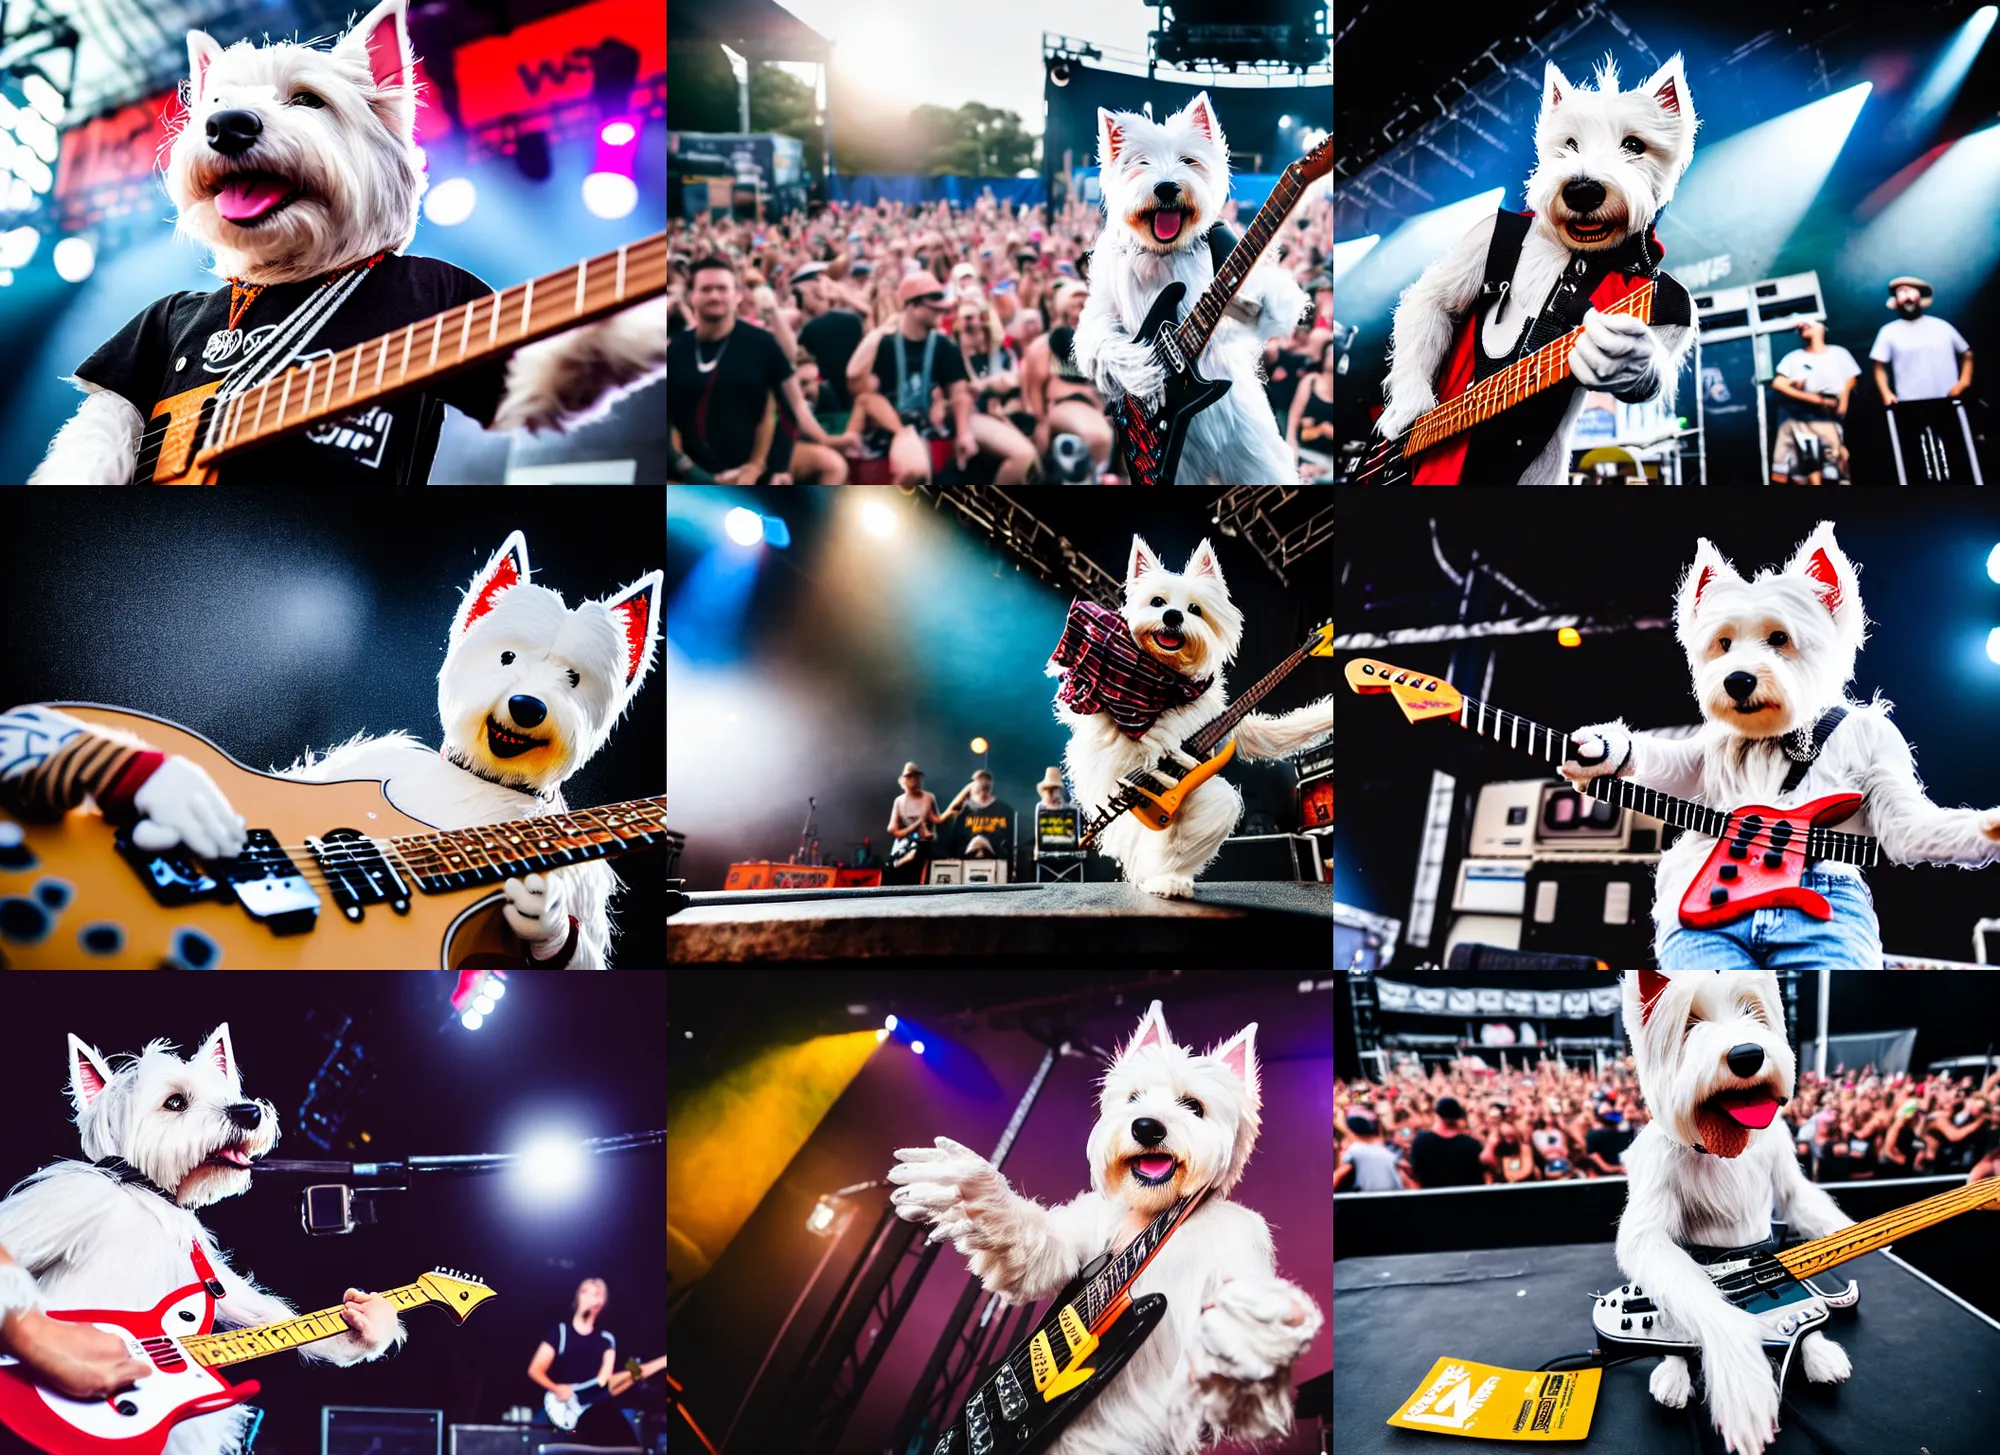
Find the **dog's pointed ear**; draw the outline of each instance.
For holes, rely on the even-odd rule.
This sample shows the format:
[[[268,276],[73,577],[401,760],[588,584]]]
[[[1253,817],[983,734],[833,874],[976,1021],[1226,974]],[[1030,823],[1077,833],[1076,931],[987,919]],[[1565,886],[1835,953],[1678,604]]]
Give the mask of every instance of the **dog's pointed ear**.
[[[1148,1046],[1172,1046],[1174,1042],[1164,1020],[1162,1003],[1156,1000],[1151,1003],[1140,1024],[1120,1054],[1129,1055]]]
[[[227,1022],[217,1026],[205,1041],[194,1058],[194,1064],[207,1066],[217,1071],[232,1083],[239,1082],[240,1076],[234,1056]]]
[[[1545,74],[1543,88],[1542,115],[1546,117],[1555,111],[1575,88],[1551,59],[1545,63]]]
[[[407,0],[381,0],[334,48],[333,55],[361,62],[368,70],[378,92],[373,102],[401,137],[413,134],[415,101],[414,90],[414,60],[409,39],[406,16]]]
[[[1858,570],[1836,543],[1832,522],[1821,522],[1799,546],[1786,566],[1786,574],[1804,578],[1827,611],[1841,636],[1858,635],[1861,628],[1862,611],[1858,589]]]
[[[657,648],[659,633],[659,599],[663,589],[663,572],[656,570],[625,589],[605,604],[621,634],[624,648],[622,690],[628,696],[634,692],[652,664]]]
[[[1209,1057],[1227,1067],[1244,1085],[1250,1106],[1260,1105],[1259,1081],[1260,1075],[1255,1049],[1255,1033],[1259,1026],[1252,1022],[1228,1040],[1208,1053]]]
[[[1670,199],[1680,174],[1685,171],[1692,159],[1695,135],[1699,122],[1693,107],[1686,77],[1682,55],[1677,52],[1646,81],[1641,89],[1661,110],[1676,127],[1678,135],[1674,153],[1675,171],[1668,179],[1662,201]]]
[[[1184,108],[1184,112],[1195,127],[1206,135],[1211,142],[1219,141],[1222,135],[1220,126],[1207,90],[1203,90]]]
[[[1647,969],[1636,972],[1642,1023],[1648,1020],[1659,997],[1669,987],[1668,977],[1658,971]]]
[[[489,612],[504,591],[529,580],[530,570],[524,534],[518,529],[510,534],[473,580],[465,593],[453,623],[451,642],[455,646],[479,619]]]
[[[1220,583],[1223,578],[1218,559],[1210,541],[1204,537],[1189,558],[1183,575],[1210,577]]]
[[[1706,592],[1719,582],[1726,581],[1741,583],[1742,578],[1732,565],[1707,538],[1698,541],[1695,559],[1684,574],[1677,595],[1676,624],[1684,633],[1692,622]]]
[[[94,1049],[70,1032],[68,1036],[68,1057],[70,1065],[70,1095],[76,1111],[80,1113],[88,1108],[106,1088],[112,1075],[106,1063]]]
[[[1098,110],[1098,156],[1100,169],[1109,169],[1119,162],[1127,146],[1127,137],[1125,125],[1115,113],[1101,107]]]
[[[224,48],[208,34],[200,30],[191,30],[187,36],[191,87],[188,102],[190,110],[201,96],[206,73],[212,63],[222,56]]]
[[[1127,583],[1136,580],[1142,573],[1160,570],[1160,563],[1157,555],[1141,536],[1135,535],[1133,537],[1126,578]]]

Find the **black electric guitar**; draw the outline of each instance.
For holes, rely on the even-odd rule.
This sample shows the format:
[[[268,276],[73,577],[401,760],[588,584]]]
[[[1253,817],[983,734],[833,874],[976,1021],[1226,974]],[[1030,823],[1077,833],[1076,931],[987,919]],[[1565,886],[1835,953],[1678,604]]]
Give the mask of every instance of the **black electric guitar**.
[[[1230,302],[1273,237],[1309,185],[1332,170],[1332,136],[1286,168],[1261,209],[1188,317],[1182,321],[1178,308],[1187,291],[1185,283],[1172,282],[1158,295],[1135,337],[1151,348],[1166,374],[1161,402],[1150,408],[1126,395],[1114,406],[1128,471],[1133,485],[1174,484],[1186,434],[1194,417],[1229,392],[1231,381],[1206,379],[1198,371],[1199,358]]]
[[[1200,1204],[1198,1198],[1182,1198],[1164,1211],[1121,1253],[1100,1255],[1063,1289],[1033,1335],[1019,1344],[976,1387],[955,1421],[943,1431],[930,1455],[1039,1455],[1120,1370],[1166,1314],[1166,1298],[1158,1293],[1131,1299],[1129,1287],[1178,1224]]]

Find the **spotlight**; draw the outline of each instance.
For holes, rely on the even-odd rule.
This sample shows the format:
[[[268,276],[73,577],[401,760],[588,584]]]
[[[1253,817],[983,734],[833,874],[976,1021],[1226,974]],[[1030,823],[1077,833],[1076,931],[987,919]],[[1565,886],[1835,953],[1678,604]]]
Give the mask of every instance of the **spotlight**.
[[[600,138],[607,146],[621,147],[631,144],[636,138],[636,129],[629,121],[615,120],[604,124],[600,132]]]
[[[2000,544],[1996,544],[1989,555],[1987,562],[1987,570],[1990,578],[2000,584]]]
[[[484,988],[484,994],[492,1000],[496,1002],[503,998],[506,992],[505,981],[496,976],[489,976]]]
[[[31,70],[21,76],[21,87],[24,97],[50,123],[60,123],[64,118],[66,107],[60,92],[45,78],[37,72]]]
[[[1073,72],[1070,60],[1065,57],[1057,57],[1048,61],[1048,73],[1050,81],[1057,87],[1066,87],[1072,78]]]
[[[982,737],[975,737],[969,745],[972,752],[976,754],[984,754],[988,752],[990,747],[989,741]]]
[[[1986,649],[1988,657],[1997,664],[2000,664],[2000,627],[1996,627],[1989,633]]]
[[[441,227],[455,226],[465,221],[472,213],[476,204],[476,189],[473,182],[466,178],[447,178],[431,188],[424,198],[423,211],[427,219]]]
[[[638,194],[636,184],[630,176],[615,172],[596,171],[588,175],[582,185],[581,194],[585,207],[596,216],[610,221],[628,216],[635,208]]]
[[[822,1195],[816,1202],[807,1219],[806,1227],[809,1232],[819,1236],[827,1236],[837,1218],[837,1206],[831,1197]]]
[[[910,1044],[912,1052],[920,1057],[924,1054],[925,1046],[921,1040],[913,1040]],[[1996,630],[1996,639],[2000,639],[2000,630]]]
[[[0,268],[12,269],[25,267],[32,258],[39,244],[40,235],[34,227],[25,225],[0,234]]]
[[[477,1030],[484,1024],[484,1017],[478,1010],[472,1009],[464,1013],[461,1018],[461,1024],[468,1030]]]
[[[894,1014],[890,1014],[885,1018],[884,1029],[893,1032],[897,1027],[899,1023],[898,1018]]]
[[[1293,118],[1288,115],[1282,115],[1279,121],[1279,126],[1281,130],[1289,129],[1293,123]]]
[[[1576,628],[1567,626],[1559,629],[1557,636],[1558,644],[1566,648],[1574,648],[1581,645],[1581,634]]]
[[[585,1166],[584,1154],[576,1138],[562,1135],[544,1135],[529,1143],[520,1153],[517,1165],[521,1187],[532,1194],[548,1200],[564,1199],[582,1184]]]
[[[763,539],[764,532],[763,520],[757,513],[746,508],[738,507],[729,511],[724,520],[725,531],[730,539],[743,546],[753,546]]]
[[[95,251],[89,240],[79,236],[63,238],[53,247],[52,258],[56,272],[65,282],[80,283],[89,277],[94,269]]]
[[[486,996],[482,994],[473,1000],[472,1009],[482,1017],[490,1015],[493,1009],[493,1002]]]
[[[895,532],[898,518],[889,506],[880,502],[870,502],[863,505],[861,515],[862,524],[870,534],[879,538],[886,538]]]

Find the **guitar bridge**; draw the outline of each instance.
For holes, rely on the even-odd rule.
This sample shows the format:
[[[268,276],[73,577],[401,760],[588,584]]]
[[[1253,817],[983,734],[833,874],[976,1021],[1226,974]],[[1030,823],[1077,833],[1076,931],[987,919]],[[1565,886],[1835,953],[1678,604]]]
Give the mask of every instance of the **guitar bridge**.
[[[250,830],[243,853],[223,870],[229,889],[245,911],[277,935],[299,934],[315,926],[321,899],[268,829]]]
[[[355,830],[335,829],[306,841],[324,874],[336,907],[349,922],[360,922],[365,905],[387,903],[399,916],[410,912],[410,891],[371,839]]]

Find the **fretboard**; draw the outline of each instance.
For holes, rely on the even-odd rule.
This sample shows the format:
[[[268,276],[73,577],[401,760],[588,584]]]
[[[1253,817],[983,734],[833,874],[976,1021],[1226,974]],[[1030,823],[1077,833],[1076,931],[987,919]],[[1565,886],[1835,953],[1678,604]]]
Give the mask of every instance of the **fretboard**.
[[[2000,1180],[1990,1179],[1956,1188],[1896,1210],[1853,1225],[1834,1234],[1802,1243],[1776,1254],[1778,1262],[1797,1277],[1807,1277],[1890,1244],[1907,1235],[2000,1199]]]
[[[1526,358],[1519,360],[1422,416],[1408,432],[1404,454],[1414,455],[1452,436],[1472,428],[1520,402],[1570,378],[1569,354],[1583,331],[1580,326]],[[1608,314],[1622,314],[1649,321],[1654,284],[1644,281],[1615,303],[1599,311]]]
[[[180,1345],[196,1362],[213,1368],[279,1352],[349,1332],[339,1306],[260,1326],[181,1338]],[[411,1309],[429,1301],[419,1285],[411,1284],[388,1290],[381,1295],[400,1311]]]
[[[1297,649],[1249,689],[1234,699],[1226,709],[1188,739],[1188,746],[1204,756],[1248,713],[1306,658],[1315,643],[1309,642]]]
[[[1224,310],[1303,193],[1306,184],[1299,179],[1297,163],[1287,167],[1253,221],[1225,259],[1224,264],[1193,310],[1175,329],[1177,339],[1189,358],[1198,357],[1222,318]]]
[[[666,289],[667,235],[660,233],[553,273],[505,289],[322,358],[295,367],[218,405],[196,459],[206,463],[333,417],[611,313]]]
[[[466,829],[389,839],[387,844],[424,892],[437,892],[495,883],[530,872],[539,872],[665,842],[665,796]]]
[[[1123,1250],[1112,1259],[1085,1287],[1072,1302],[1086,1327],[1090,1326],[1143,1267],[1185,1213],[1190,1210],[1189,1200],[1184,1198],[1167,1208]]]

